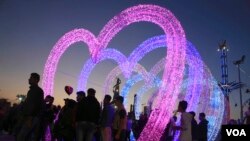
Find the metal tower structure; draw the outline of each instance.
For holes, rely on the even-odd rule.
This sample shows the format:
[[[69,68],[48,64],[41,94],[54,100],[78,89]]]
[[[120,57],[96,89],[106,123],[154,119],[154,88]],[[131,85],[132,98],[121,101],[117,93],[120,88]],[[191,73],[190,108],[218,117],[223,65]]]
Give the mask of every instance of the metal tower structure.
[[[229,50],[226,45],[226,41],[225,41],[221,44],[219,44],[219,46],[218,50],[221,54],[220,58],[221,60],[221,66],[222,80],[219,84],[219,85],[222,90],[225,97],[225,116],[224,123],[227,123],[230,119],[230,105],[229,94],[232,90],[237,89],[240,87],[240,82],[237,83],[236,81],[230,82],[228,80],[228,72],[227,57],[227,53]]]
[[[227,100],[229,100],[229,95],[228,74],[227,56],[227,53],[229,50],[226,45],[226,41],[225,41],[221,44],[219,44],[218,52],[219,50],[221,54],[220,58],[221,60],[221,66],[222,80],[219,84],[220,88],[221,87],[224,94]]]

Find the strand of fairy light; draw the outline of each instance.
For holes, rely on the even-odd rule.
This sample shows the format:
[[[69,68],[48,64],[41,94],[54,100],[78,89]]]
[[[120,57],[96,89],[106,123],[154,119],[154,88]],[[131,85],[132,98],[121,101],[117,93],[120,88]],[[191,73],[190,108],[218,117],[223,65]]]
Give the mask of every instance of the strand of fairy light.
[[[168,70],[165,69],[163,77],[163,85],[165,86],[166,82],[170,79],[175,77],[176,78],[167,85],[168,87],[167,91],[160,90],[165,93],[162,96],[162,102],[158,104],[164,107],[167,105],[163,101],[175,101],[176,97],[176,93],[177,86],[181,83],[182,79],[182,71],[184,70],[185,48],[186,43],[185,34],[178,20],[174,16],[171,12],[164,8],[158,6],[152,5],[139,5],[127,9],[123,11],[117,16],[116,16],[107,23],[100,33],[96,39],[93,34],[87,30],[83,29],[77,29],[65,34],[55,45],[50,53],[45,65],[43,76],[43,80],[42,84],[46,95],[52,95],[53,92],[54,78],[56,70],[60,57],[69,46],[77,42],[85,42],[88,46],[92,58],[96,63],[100,50],[106,48],[111,39],[121,30],[125,27],[133,23],[138,22],[145,21],[149,22],[154,23],[162,28],[165,34],[171,35],[171,38],[167,38],[166,43],[169,47],[167,51],[167,60],[171,60],[166,62],[165,68],[168,68]],[[163,109],[159,107],[160,111],[152,111],[158,114],[153,114],[149,118],[149,120],[141,134],[139,140],[158,140],[163,132],[165,126],[170,116],[169,113],[173,108],[174,102],[168,103],[169,109]],[[180,69],[174,69],[178,67]],[[159,119],[161,121],[159,124]]]

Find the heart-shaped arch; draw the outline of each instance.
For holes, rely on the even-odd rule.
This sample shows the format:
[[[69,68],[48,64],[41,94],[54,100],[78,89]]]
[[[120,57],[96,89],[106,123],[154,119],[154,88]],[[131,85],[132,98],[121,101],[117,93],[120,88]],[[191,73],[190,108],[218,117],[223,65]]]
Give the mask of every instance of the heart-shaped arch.
[[[144,56],[151,51],[158,48],[166,48],[165,41],[166,37],[165,35],[161,35],[159,36],[155,36],[146,40],[135,49],[128,58],[128,60],[129,64],[133,64],[136,63]],[[186,54],[187,52],[186,59],[186,63],[189,67],[188,68],[188,76],[192,78],[190,83],[196,83],[203,74],[202,73],[203,69],[198,69],[196,68],[201,68],[203,67],[203,63],[199,54],[193,45],[189,42],[187,43]],[[148,80],[152,80],[153,76],[149,76],[150,74],[155,75],[153,74],[157,74],[161,71],[164,70],[164,65],[166,61],[159,61],[150,71],[150,73],[146,74],[144,72],[143,78],[142,78],[138,76],[136,80],[137,81],[146,80],[146,84],[151,82],[147,82]],[[104,94],[109,92],[110,89],[111,91],[111,85],[115,78],[123,72],[124,72],[124,70],[114,69],[121,72],[115,72],[112,70],[108,75],[108,76],[105,81],[104,90]],[[198,104],[197,101],[194,101],[194,97],[199,97],[201,89],[197,88],[196,89],[196,85],[192,85],[194,86],[188,88],[187,93],[188,93],[186,97],[189,97],[190,101],[190,103],[194,106]],[[128,83],[127,87],[125,88],[121,91],[122,95],[126,95],[123,93],[126,93],[132,86],[133,85]],[[130,65],[129,69],[133,70],[133,65],[132,66]],[[134,81],[130,81],[130,83],[135,83]],[[198,95],[193,95],[193,94],[197,94]]]
[[[204,112],[205,110],[210,120],[211,118],[211,121],[209,129],[209,138],[212,139],[216,137],[218,133],[219,132],[217,132],[220,127],[221,121],[223,114],[222,114],[224,109],[223,106],[219,105],[224,100],[218,97],[220,96],[218,95],[222,94],[220,90],[214,84],[215,81],[210,78],[212,76],[208,69],[203,63],[199,54],[195,48],[192,44],[188,42],[188,47],[186,52],[187,54],[187,62],[186,62],[189,66],[189,72],[188,70],[189,75],[188,80],[184,81],[182,87],[185,87],[185,89],[189,89],[185,99],[189,101],[190,105],[188,109],[196,111],[197,107],[202,108],[200,111]],[[139,75],[138,75],[127,81],[129,83],[128,84],[127,88],[125,83],[125,88],[122,89],[121,94],[122,96],[126,97],[127,93],[131,86],[138,81],[143,80],[141,76]],[[163,69],[163,60],[161,60],[153,67],[150,74],[153,76]],[[160,46],[164,47],[164,41],[161,41],[161,36],[157,36],[158,38],[157,39],[153,37],[152,39],[156,39],[156,41],[152,40],[149,42],[153,45]],[[211,98],[213,102],[209,101],[203,102],[205,106],[199,106],[198,101],[199,102],[201,98],[202,95],[203,99]],[[121,73],[121,69],[119,73],[114,73],[112,70],[108,76],[111,75],[110,78],[114,78],[112,80]],[[137,93],[138,99],[141,92],[142,93],[147,90],[147,86],[144,86],[146,90],[142,89]],[[212,115],[215,110],[217,111],[217,115]],[[156,80],[151,77],[149,80]],[[152,85],[154,84],[150,83],[147,85],[154,86]],[[111,82],[111,80],[107,80],[106,78],[107,82]],[[219,98],[216,98],[218,100],[215,100],[215,96]],[[159,83],[154,85],[159,86]],[[112,83],[108,83],[109,86]],[[205,85],[210,87],[204,87]],[[216,116],[220,114],[220,117]],[[206,69],[203,68],[204,65]],[[210,104],[208,103],[213,103],[215,104]],[[213,105],[218,105],[215,107]]]
[[[166,38],[166,35],[156,36],[148,39],[142,43],[135,49],[133,51],[127,59],[121,52],[120,52],[114,49],[104,49],[100,52],[96,63],[94,61],[90,59],[85,62],[80,74],[78,84],[78,90],[82,90],[84,91],[86,90],[87,82],[88,79],[90,74],[96,65],[102,61],[107,59],[111,59],[117,62],[125,77],[128,78],[133,70],[134,70],[135,65],[148,53],[158,48],[165,47],[166,42]],[[108,85],[106,84],[111,85],[105,82],[105,86]],[[104,91],[105,94],[108,91]],[[164,63],[163,67],[165,65],[165,61]]]
[[[92,58],[96,61],[97,57],[99,53],[102,49],[106,48],[111,39],[121,30],[125,27],[133,23],[138,22],[145,21],[153,23],[161,27],[166,35],[171,35],[171,38],[166,38],[166,44],[168,45],[167,56],[167,60],[163,77],[163,85],[160,93],[165,93],[162,96],[162,101],[159,105],[159,111],[153,111],[154,114],[151,115],[148,122],[145,127],[139,139],[143,141],[150,139],[151,140],[159,140],[162,133],[170,117],[169,112],[173,110],[173,106],[175,101],[177,97],[178,90],[182,80],[182,72],[184,69],[185,56],[186,40],[184,31],[178,20],[175,17],[170,11],[162,7],[153,5],[139,5],[127,9],[122,12],[111,20],[105,26],[97,38],[90,32],[84,29],[78,29],[71,31],[63,36],[55,45],[50,53],[45,65],[43,76],[43,81],[42,83],[45,95],[52,95],[53,91],[53,86],[54,78],[56,70],[59,60],[61,56],[68,47],[74,43],[81,41],[87,44]],[[168,109],[164,108],[168,105]],[[170,103],[166,103],[168,100]]]

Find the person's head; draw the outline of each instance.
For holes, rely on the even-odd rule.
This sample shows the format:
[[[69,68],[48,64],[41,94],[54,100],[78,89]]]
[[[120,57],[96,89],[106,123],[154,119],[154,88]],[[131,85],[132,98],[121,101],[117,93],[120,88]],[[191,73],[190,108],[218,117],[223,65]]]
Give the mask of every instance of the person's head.
[[[75,103],[77,103],[72,99],[66,98],[65,100],[64,98],[65,104],[64,106],[66,107],[73,108]]]
[[[87,91],[88,96],[95,96],[96,90],[92,88],[89,88]]]
[[[68,102],[68,107],[72,109],[75,107],[76,103],[76,101],[72,99],[69,99]]]
[[[121,96],[117,96],[115,100],[115,105],[119,107],[120,106],[123,104],[124,98]]]
[[[68,106],[70,99],[69,98],[65,98],[64,101],[65,102],[64,106]]]
[[[48,102],[50,97],[52,96],[48,95],[44,98],[45,102]]]
[[[54,97],[51,96],[49,101],[52,105],[54,101]]]
[[[112,98],[110,95],[106,94],[103,101],[104,105],[110,104],[110,102]]]
[[[40,75],[37,73],[31,73],[29,80],[29,84],[32,85],[37,85],[40,80]]]
[[[204,120],[206,117],[205,113],[200,113],[199,116],[199,120]]]
[[[76,101],[78,102],[82,100],[86,95],[84,91],[79,91],[75,94],[77,94]]]
[[[189,113],[191,114],[193,118],[194,118],[196,114],[195,113],[194,111],[190,111]]]
[[[48,94],[45,98],[45,102],[49,104],[53,104],[54,100],[54,97],[53,97],[49,95]]]
[[[178,107],[178,112],[185,112],[186,110],[188,105],[187,101],[183,100],[184,101],[180,101]]]
[[[62,107],[60,106],[62,105],[57,105],[57,107],[56,107],[58,111],[60,111]]]

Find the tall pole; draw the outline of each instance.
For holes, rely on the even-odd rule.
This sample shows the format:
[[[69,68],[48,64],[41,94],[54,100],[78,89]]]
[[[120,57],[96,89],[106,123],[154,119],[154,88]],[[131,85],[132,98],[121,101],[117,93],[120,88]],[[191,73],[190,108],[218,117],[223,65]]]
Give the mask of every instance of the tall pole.
[[[133,109],[133,119],[135,120],[136,119],[135,114],[135,106],[138,106],[136,104],[137,98],[137,94],[134,94],[134,100],[133,104],[134,102]]]
[[[240,60],[237,60],[233,62],[235,66],[236,64],[238,68],[238,73],[239,85],[240,99],[240,120],[242,124],[243,122],[243,111],[242,98],[242,94],[241,87],[244,85],[241,83],[240,70],[240,64],[244,64],[243,63],[245,59],[245,55],[244,54]]]
[[[219,45],[218,51],[220,51],[221,55],[220,57],[221,61],[221,72],[222,80],[220,84],[222,84],[219,86],[221,86],[223,93],[225,97],[225,106],[224,117],[225,115],[224,122],[225,124],[229,121],[230,117],[230,106],[229,93],[230,91],[228,79],[228,73],[227,56],[227,52],[229,51],[226,45],[226,41],[223,42],[223,43]]]
[[[241,87],[239,87],[240,97],[240,115],[241,123],[243,123],[243,113],[242,100],[242,92]],[[237,64],[238,69],[238,73],[239,83],[241,84],[240,70],[240,64]]]

